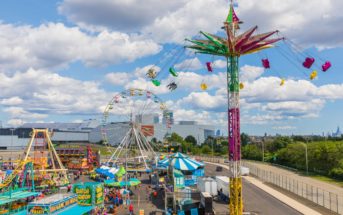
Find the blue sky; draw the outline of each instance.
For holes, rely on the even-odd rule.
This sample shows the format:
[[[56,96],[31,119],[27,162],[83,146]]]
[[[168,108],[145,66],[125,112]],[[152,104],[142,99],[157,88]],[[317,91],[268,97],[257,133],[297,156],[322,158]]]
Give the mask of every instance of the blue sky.
[[[133,87],[150,90],[163,99],[174,113],[176,120],[194,120],[226,130],[226,120],[225,61],[218,57],[196,55],[188,51],[180,51],[180,56],[177,60],[175,54],[165,57],[169,50],[176,54],[184,44],[184,38],[198,37],[199,30],[219,34],[223,34],[220,29],[228,11],[228,0],[177,0],[169,2],[157,0],[144,0],[144,4],[137,0],[66,0],[55,1],[33,0],[22,1],[14,0],[5,0],[0,2],[0,42],[2,49],[0,56],[0,120],[3,126],[19,126],[25,122],[68,122],[94,118],[100,119],[106,105],[117,92]],[[335,130],[338,125],[343,126],[343,84],[342,41],[343,27],[341,29],[343,2],[336,0],[305,0],[300,8],[298,0],[283,1],[279,0],[239,0],[236,9],[238,17],[245,22],[241,27],[241,32],[255,25],[259,26],[258,33],[279,29],[282,33],[278,36],[287,38],[286,42],[279,42],[275,48],[240,58],[240,75],[245,87],[241,92],[241,130],[250,134],[278,133],[285,134],[318,134]],[[162,83],[160,87],[154,87],[145,75],[146,71],[152,66],[156,68]],[[316,65],[309,71],[300,65],[306,56],[313,56],[316,60]],[[325,73],[319,70],[321,65],[326,60],[332,61],[332,68]],[[272,69],[268,70],[261,69],[261,59],[266,57],[270,60]],[[178,78],[171,77],[167,71],[169,66],[175,66],[179,74]],[[165,86],[174,80],[179,87],[171,93]],[[207,72],[204,64],[209,61],[214,63],[214,73]],[[318,70],[318,77],[312,81],[308,79],[313,69]],[[210,87],[205,92],[199,88],[203,81]],[[163,69],[163,63],[155,63],[162,60],[170,63]],[[286,79],[286,85],[279,86],[281,78]]]

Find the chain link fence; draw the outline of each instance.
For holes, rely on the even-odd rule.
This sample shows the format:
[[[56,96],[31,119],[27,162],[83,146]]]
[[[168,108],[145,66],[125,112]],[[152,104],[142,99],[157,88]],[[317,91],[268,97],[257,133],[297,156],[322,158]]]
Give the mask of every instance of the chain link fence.
[[[333,212],[343,215],[343,194],[341,195],[328,191],[316,186],[311,185],[288,176],[261,169],[250,163],[242,160],[242,166],[248,167],[250,171],[250,174],[254,176],[260,180],[264,182],[269,183],[306,199],[316,204],[324,207],[328,209]],[[194,156],[194,158],[200,160],[215,163],[228,163],[228,160],[226,160],[222,157],[200,156]]]
[[[306,199],[314,203],[324,207],[334,212],[339,214],[343,214],[343,196],[323,189],[319,187],[314,186],[284,175],[261,169],[248,162],[243,161],[241,165],[248,167],[250,170],[250,174],[256,177],[262,181],[276,186]]]

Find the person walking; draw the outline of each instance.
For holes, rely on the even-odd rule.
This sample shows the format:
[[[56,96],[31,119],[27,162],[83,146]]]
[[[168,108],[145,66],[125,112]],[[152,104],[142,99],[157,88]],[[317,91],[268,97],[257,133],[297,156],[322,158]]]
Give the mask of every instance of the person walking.
[[[134,209],[132,203],[131,203],[129,207],[129,211],[130,215],[131,215],[135,214],[133,212]]]

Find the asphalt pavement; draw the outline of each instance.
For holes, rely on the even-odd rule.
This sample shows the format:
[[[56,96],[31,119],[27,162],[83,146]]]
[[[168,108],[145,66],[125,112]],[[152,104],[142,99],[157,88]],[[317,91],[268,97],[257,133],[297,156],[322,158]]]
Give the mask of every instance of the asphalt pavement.
[[[286,205],[264,191],[245,180],[243,176],[243,193],[244,211],[249,212],[253,212],[250,214],[267,215],[300,215],[300,213]],[[206,164],[205,172],[206,176],[217,176],[221,175],[225,176],[229,176],[229,172],[225,169],[220,172],[215,171],[216,165]],[[228,205],[227,203],[215,201],[214,203],[214,207],[217,215],[228,214]]]

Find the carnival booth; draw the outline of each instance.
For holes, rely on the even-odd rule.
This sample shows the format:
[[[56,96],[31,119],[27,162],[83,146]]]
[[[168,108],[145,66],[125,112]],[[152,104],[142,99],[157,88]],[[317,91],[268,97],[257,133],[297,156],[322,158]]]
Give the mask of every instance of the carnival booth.
[[[89,214],[90,212],[93,208],[93,206],[89,207],[83,207],[77,204],[77,195],[75,194],[70,193],[66,194],[55,194],[51,196],[43,198],[29,204],[27,208],[27,215],[44,215],[48,214],[55,215],[60,214],[58,215],[75,214],[73,215],[80,214]]]
[[[42,193],[36,192],[32,192],[27,189],[21,189],[21,188],[14,191],[4,192],[6,193],[1,193],[0,198],[0,213],[1,215],[18,214],[26,214],[26,210],[28,202],[33,200],[36,197]]]
[[[95,172],[99,175],[98,179],[101,181],[110,181],[112,182],[121,181],[123,176],[126,172],[125,168],[121,166],[122,167],[115,167],[101,166],[101,167],[96,169]]]
[[[73,191],[77,196],[77,203],[82,206],[95,206],[102,207],[104,203],[104,187],[103,183],[91,182],[87,182],[85,183],[74,184],[73,187]]]
[[[158,162],[158,166],[161,168],[166,167],[170,168],[170,171],[173,172],[174,184],[174,189],[179,188],[179,189],[190,186],[195,186],[197,183],[198,177],[200,177],[204,176],[204,164],[195,160],[184,154],[178,152],[178,153],[173,154],[168,158],[166,158]]]

